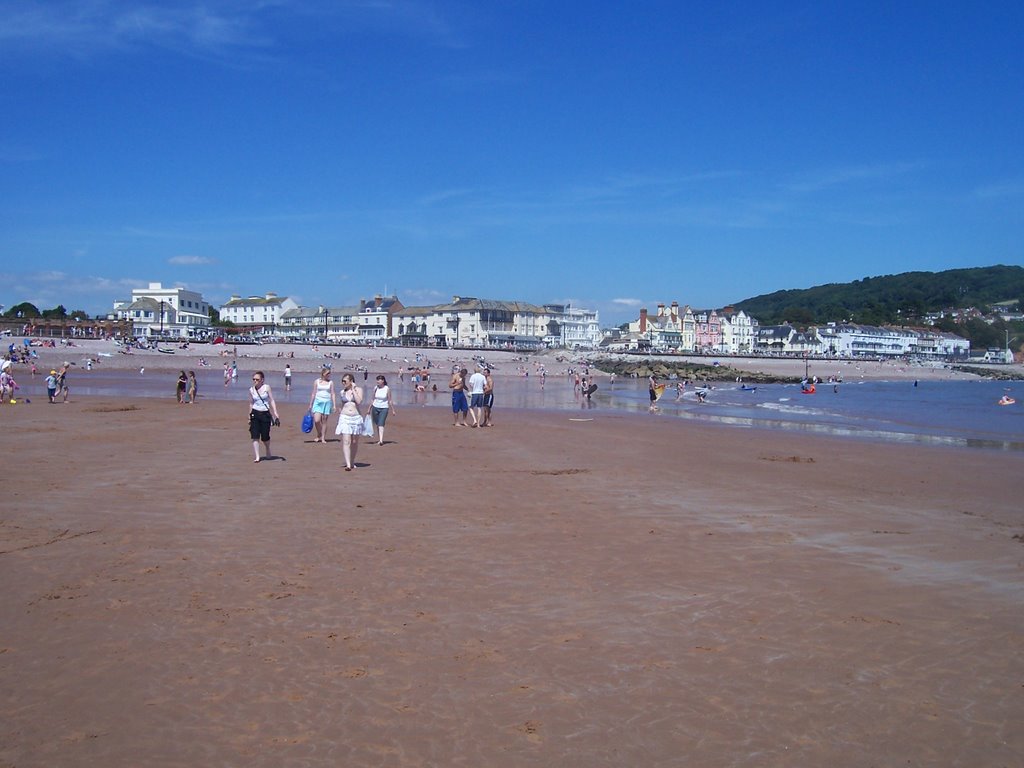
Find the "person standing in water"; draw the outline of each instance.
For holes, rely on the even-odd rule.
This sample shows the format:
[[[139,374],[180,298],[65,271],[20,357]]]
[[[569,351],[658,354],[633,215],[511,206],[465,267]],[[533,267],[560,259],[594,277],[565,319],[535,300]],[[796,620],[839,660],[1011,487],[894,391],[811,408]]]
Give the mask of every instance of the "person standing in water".
[[[187,376],[184,370],[181,370],[177,379],[176,386],[176,400],[178,404],[184,404],[186,401],[186,393],[188,382]]]

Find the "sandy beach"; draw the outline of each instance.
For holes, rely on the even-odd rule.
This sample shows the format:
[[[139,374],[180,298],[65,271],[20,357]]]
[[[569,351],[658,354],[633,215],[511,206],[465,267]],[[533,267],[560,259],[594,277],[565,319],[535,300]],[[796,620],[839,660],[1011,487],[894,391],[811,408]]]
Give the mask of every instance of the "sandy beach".
[[[443,371],[454,362],[470,363],[481,356],[494,365],[496,376],[517,375],[521,367],[534,368],[542,363],[550,374],[560,373],[573,366],[605,355],[597,351],[572,353],[562,350],[551,350],[535,354],[490,350],[413,349],[396,347],[312,346],[297,344],[233,345],[191,344],[186,350],[171,344],[162,346],[174,354],[159,353],[155,350],[135,350],[125,355],[113,341],[74,340],[74,346],[35,347],[39,357],[38,369],[45,372],[67,361],[81,371],[89,358],[98,370],[129,370],[145,367],[147,371],[170,373],[197,367],[201,358],[215,371],[235,361],[244,370],[264,369],[269,375],[278,374],[288,363],[296,373],[315,373],[326,361],[341,367],[368,367],[395,373],[399,368],[416,365],[415,356],[419,351]],[[899,361],[847,360],[812,360],[808,363],[809,373],[823,380],[836,375],[847,381],[864,380],[914,380],[931,381],[972,379],[975,375],[954,370],[942,364],[907,364]],[[740,371],[798,379],[805,374],[805,362],[798,358],[679,356],[629,356],[625,358],[641,362],[647,359],[708,365],[715,361]],[[985,366],[1001,373],[1012,373],[1024,379],[1024,364]]]
[[[496,411],[494,429],[455,428],[439,408],[402,408],[390,419],[387,446],[362,445],[355,472],[342,473],[340,444],[316,445],[297,428],[305,406],[288,403],[271,445],[280,459],[252,464],[243,403],[80,398],[65,405],[21,404],[0,410],[7,438],[0,560],[5,596],[0,608],[0,766],[726,766],[1019,765],[1024,759],[1024,530],[1018,454],[891,445],[687,424],[634,416]]]

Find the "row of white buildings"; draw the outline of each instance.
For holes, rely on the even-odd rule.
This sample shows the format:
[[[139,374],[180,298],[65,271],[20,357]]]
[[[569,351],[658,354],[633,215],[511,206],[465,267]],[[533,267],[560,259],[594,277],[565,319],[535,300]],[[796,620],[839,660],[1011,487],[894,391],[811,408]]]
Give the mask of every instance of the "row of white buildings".
[[[762,354],[800,355],[804,354],[843,357],[916,357],[950,359],[967,359],[970,355],[970,341],[951,333],[928,329],[881,327],[848,323],[830,323],[801,332],[788,325],[763,327],[759,329],[755,349]]]
[[[745,355],[802,355],[852,357],[902,357],[906,356],[965,359],[971,354],[969,341],[954,334],[925,329],[879,327],[848,323],[833,323],[803,331],[789,325],[761,326],[756,319],[732,307],[708,310],[696,310],[673,301],[670,305],[658,304],[655,315],[642,308],[637,320],[629,324],[627,333],[605,339],[603,345],[611,350]]]
[[[788,325],[761,327],[756,319],[735,308],[700,310],[678,304],[658,304],[656,314],[643,309],[625,332],[605,335],[600,328],[598,312],[561,304],[539,305],[456,296],[447,304],[407,307],[395,296],[378,296],[353,306],[302,307],[288,297],[267,293],[261,296],[233,296],[219,308],[221,320],[232,322],[237,333],[259,338],[270,337],[313,342],[398,344],[403,346],[474,347],[533,349],[548,347],[626,351],[748,355],[752,354],[898,357],[909,356],[964,359],[970,355],[969,341],[954,334],[925,329],[890,328],[840,323],[800,331]],[[198,292],[151,283],[145,288],[134,289],[131,301],[114,302],[115,319],[130,321],[136,337],[206,338],[210,331],[210,306]]]
[[[259,338],[270,337],[294,340],[345,343],[389,343],[413,346],[539,348],[543,347],[596,348],[603,338],[598,312],[562,304],[539,305],[456,296],[448,304],[406,307],[396,296],[378,296],[354,306],[330,306],[302,307],[290,298],[268,293],[261,296],[242,297],[235,295],[219,308],[220,318],[233,324],[237,333]],[[145,288],[133,289],[131,301],[114,302],[115,319],[131,321],[135,337],[205,338],[210,332],[209,305],[198,293],[181,288],[165,288],[159,283],[151,283]]]

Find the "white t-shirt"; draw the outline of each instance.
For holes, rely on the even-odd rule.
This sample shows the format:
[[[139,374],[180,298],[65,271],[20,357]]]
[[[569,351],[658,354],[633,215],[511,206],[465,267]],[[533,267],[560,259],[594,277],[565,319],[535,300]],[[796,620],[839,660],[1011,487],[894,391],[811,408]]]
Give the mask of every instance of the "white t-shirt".
[[[250,395],[252,402],[251,410],[258,411],[269,412],[269,386],[265,383],[258,389],[250,387]]]
[[[471,395],[483,395],[486,385],[486,377],[481,372],[477,371],[470,376],[468,382],[469,391]]]

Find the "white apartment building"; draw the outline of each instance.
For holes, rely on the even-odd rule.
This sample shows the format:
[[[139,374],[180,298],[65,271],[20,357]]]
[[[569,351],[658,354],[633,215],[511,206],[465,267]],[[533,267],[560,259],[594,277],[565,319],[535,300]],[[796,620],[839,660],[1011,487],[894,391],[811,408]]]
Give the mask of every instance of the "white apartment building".
[[[722,347],[725,352],[736,355],[748,355],[753,353],[759,325],[756,320],[748,315],[742,310],[736,310],[732,307],[727,307],[719,312],[722,330]]]
[[[417,346],[539,348],[546,346],[578,346],[596,347],[602,339],[597,312],[560,305],[539,306],[523,302],[501,301],[455,296],[449,304],[403,308],[392,314],[392,336],[404,345]]]
[[[296,307],[282,313],[278,329],[280,334],[289,338],[338,342],[358,342],[360,338],[360,308],[356,306],[338,307],[326,307],[321,305],[316,307]]]
[[[552,346],[560,346],[569,349],[596,349],[604,338],[601,330],[598,311],[583,309],[567,304],[547,304],[543,307],[555,318],[559,326],[559,334],[547,337],[546,342]]]
[[[315,307],[292,307],[281,314],[278,329],[280,335],[297,339],[320,339],[333,342],[366,343],[379,342],[393,337],[393,316],[404,307],[396,296],[384,297],[377,295],[370,301],[361,300],[360,306],[326,307],[322,305]]]
[[[132,323],[134,337],[155,337],[194,338],[205,335],[210,323],[209,306],[200,293],[179,287],[165,289],[160,282],[150,282],[147,288],[133,289],[131,301],[115,300],[113,306],[115,317]]]
[[[269,292],[262,296],[252,296],[245,298],[233,294],[228,301],[219,308],[221,322],[230,322],[242,330],[258,334],[275,334],[285,312],[298,307],[295,301],[287,297],[278,297],[276,293]]]
[[[913,329],[882,327],[844,323],[830,323],[817,329],[822,345],[822,353],[844,356],[870,356],[879,357],[922,356],[948,358],[966,358],[970,353],[970,341],[954,334],[925,329]]]

